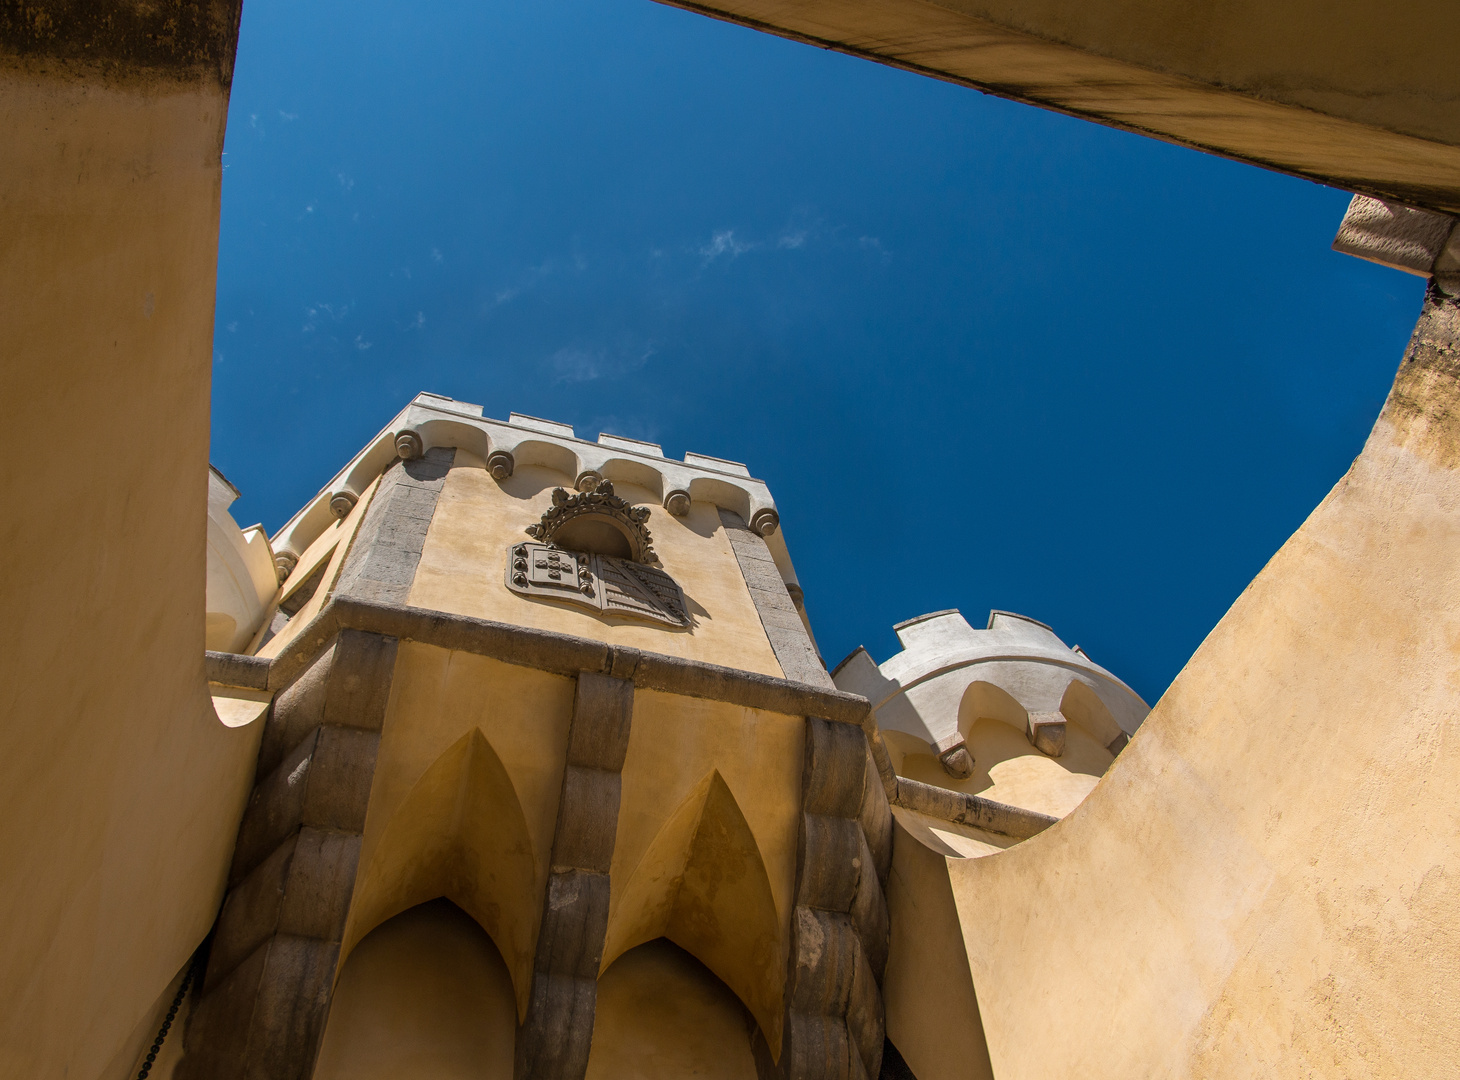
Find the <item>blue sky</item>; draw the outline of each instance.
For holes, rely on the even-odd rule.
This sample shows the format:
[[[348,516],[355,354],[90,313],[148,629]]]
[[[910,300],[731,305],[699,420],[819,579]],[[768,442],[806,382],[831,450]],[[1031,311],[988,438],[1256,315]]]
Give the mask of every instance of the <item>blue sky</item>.
[[[1330,252],[1348,195],[638,0],[539,0],[523,5],[249,1],[245,6],[226,145],[215,345],[212,460],[244,491],[235,516],[276,529],[420,389],[570,423],[585,438],[604,430],[745,462],[771,486],[827,662],[864,643],[879,661],[896,651],[893,622],[956,606],[977,626],[996,607],[1046,620],[1154,702],[1222,613],[1348,467],[1379,410],[1421,302],[1422,281]]]

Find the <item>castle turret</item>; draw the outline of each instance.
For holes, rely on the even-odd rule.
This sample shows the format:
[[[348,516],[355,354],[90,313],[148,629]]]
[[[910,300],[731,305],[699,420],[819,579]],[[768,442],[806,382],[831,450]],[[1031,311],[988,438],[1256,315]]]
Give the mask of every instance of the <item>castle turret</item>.
[[[892,855],[888,790],[868,751],[866,700],[836,690],[818,656],[772,496],[743,464],[696,453],[671,461],[657,445],[609,434],[582,441],[569,426],[519,414],[493,421],[479,407],[421,394],[271,539],[281,586],[261,619],[255,656],[210,656],[216,700],[273,700],[262,719],[241,725],[258,741],[258,766],[178,1077],[342,1080],[415,1074],[425,1057],[453,1075],[513,1079],[704,1075],[733,1079],[878,1076],[884,1043],[880,984],[889,954],[885,882]]]

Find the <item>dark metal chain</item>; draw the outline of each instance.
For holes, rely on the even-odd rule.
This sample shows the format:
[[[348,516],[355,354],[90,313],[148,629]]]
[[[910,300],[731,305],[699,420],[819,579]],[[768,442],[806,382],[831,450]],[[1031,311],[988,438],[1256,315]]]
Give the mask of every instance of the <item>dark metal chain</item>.
[[[160,1049],[163,1044],[194,978],[198,965],[198,955],[195,955],[188,968],[157,1035],[148,1052],[137,1076],[137,1080],[146,1080],[157,1058]]]

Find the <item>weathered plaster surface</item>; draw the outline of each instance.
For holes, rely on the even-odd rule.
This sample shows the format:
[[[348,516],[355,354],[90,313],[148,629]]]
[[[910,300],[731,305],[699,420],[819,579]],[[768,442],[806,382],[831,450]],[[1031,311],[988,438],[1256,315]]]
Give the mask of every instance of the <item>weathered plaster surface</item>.
[[[411,605],[591,638],[677,656],[717,663],[780,677],[782,673],[713,504],[696,501],[685,518],[674,517],[656,503],[651,492],[626,482],[615,485],[620,496],[650,506],[649,526],[663,567],[683,588],[693,625],[688,631],[675,631],[619,617],[594,615],[570,606],[526,598],[504,587],[508,546],[528,538],[524,528],[537,522],[550,504],[554,487],[572,488],[573,477],[541,466],[519,466],[512,476],[498,482],[466,450],[457,450],[456,466],[448,474],[424,547],[409,600]]]
[[[0,926],[0,1074],[40,1078],[99,1076],[115,1057],[124,1067],[154,1033],[138,1027],[204,935],[217,911],[232,842],[252,775],[259,725],[228,729],[213,716],[203,669],[209,381],[222,135],[228,98],[219,78],[88,79],[33,50],[20,60],[8,35],[0,44],[0,412],[14,446],[39,449],[11,455],[0,474],[0,549],[10,570],[0,576],[0,689],[5,723],[0,728]],[[63,434],[53,424],[58,411],[69,418]]]
[[[1460,744],[1453,720],[1460,665],[1460,436],[1456,306],[1432,303],[1422,318],[1390,399],[1360,458],[1219,623],[1091,796],[1060,825],[1002,854],[948,864],[994,1069],[1001,1080],[1055,1076],[1444,1075],[1460,1054],[1452,988],[1460,979],[1460,899],[1454,883],[1460,872]]]
[[[1438,0],[1408,0],[1379,6],[1356,0],[1272,4],[1245,0],[1209,0],[1197,5],[1171,0],[1109,0],[1105,2],[997,0],[801,0],[669,0],[680,7],[1092,120],[1355,190],[1444,211],[1460,211],[1460,85],[1448,53],[1460,30],[1460,11]]]

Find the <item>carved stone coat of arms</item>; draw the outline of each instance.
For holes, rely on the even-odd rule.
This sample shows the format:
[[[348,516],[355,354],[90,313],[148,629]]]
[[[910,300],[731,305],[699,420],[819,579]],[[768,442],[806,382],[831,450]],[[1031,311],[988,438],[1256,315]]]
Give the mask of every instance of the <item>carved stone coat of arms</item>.
[[[553,491],[553,504],[540,522],[527,530],[535,541],[512,544],[508,552],[505,583],[512,591],[538,599],[555,600],[619,616],[634,618],[678,628],[691,625],[682,590],[667,572],[646,563],[655,557],[647,527],[648,511],[614,495],[611,483],[604,480],[594,491],[572,495],[561,489]],[[575,550],[556,541],[606,534],[612,539],[623,536],[622,551],[630,557]]]

